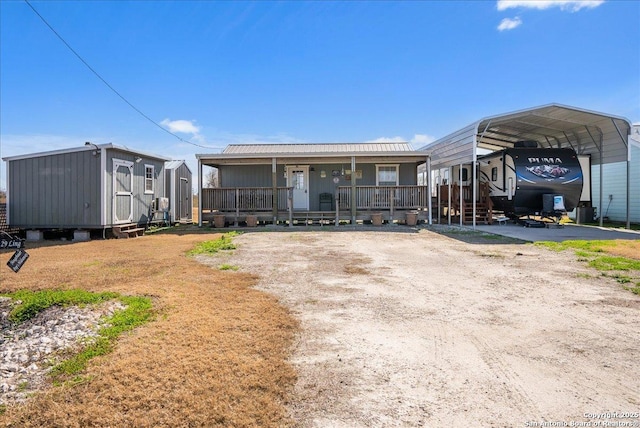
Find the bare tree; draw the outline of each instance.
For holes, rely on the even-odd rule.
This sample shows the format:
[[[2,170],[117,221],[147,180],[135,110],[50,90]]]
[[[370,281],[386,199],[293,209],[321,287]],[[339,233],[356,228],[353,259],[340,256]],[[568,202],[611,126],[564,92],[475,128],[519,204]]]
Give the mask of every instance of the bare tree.
[[[205,177],[205,187],[208,188],[214,188],[218,187],[219,183],[218,178],[218,169],[216,168],[210,168]]]

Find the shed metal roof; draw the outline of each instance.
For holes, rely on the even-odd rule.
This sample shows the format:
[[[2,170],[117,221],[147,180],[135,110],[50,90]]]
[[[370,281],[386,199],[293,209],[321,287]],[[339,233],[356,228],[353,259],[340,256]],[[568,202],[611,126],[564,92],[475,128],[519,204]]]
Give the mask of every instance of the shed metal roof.
[[[169,161],[169,158],[146,152],[131,149],[127,147],[110,143],[106,144],[97,144],[99,145],[90,144],[72,148],[41,152],[12,156],[1,158],[5,161],[10,161],[56,155],[85,151],[95,150],[96,148],[103,149],[113,149],[153,159],[165,161]]]
[[[165,163],[165,169],[170,170],[179,168],[184,164],[191,173],[191,169],[187,165],[185,160],[172,160],[174,161],[169,161]]]
[[[593,164],[603,164],[626,161],[628,156],[628,138],[631,128],[630,122],[624,118],[603,113],[557,104],[547,105],[484,118],[472,124],[419,149],[430,154],[434,168],[472,162],[476,159],[478,147],[493,151],[513,147],[517,141],[530,140],[538,141],[540,147],[557,148],[572,148],[579,154],[591,155]]]

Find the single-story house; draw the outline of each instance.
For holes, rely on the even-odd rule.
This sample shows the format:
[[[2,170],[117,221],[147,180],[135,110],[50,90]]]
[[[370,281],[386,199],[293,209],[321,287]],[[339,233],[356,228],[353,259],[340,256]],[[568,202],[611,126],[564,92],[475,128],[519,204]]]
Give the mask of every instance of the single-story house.
[[[164,157],[138,151],[109,143],[98,145],[86,142],[83,146],[74,148],[6,157],[7,171],[7,222],[13,228],[41,230],[59,229],[94,230],[120,229],[127,225],[147,225],[156,218],[156,198],[165,198],[165,164],[169,159]]]
[[[214,214],[224,215],[227,222],[245,221],[247,215],[255,215],[262,221],[275,224],[300,219],[332,219],[337,224],[341,221],[371,220],[372,213],[381,213],[385,220],[403,220],[408,211],[417,211],[422,218],[426,218],[430,202],[428,187],[417,183],[417,167],[429,161],[427,153],[414,151],[408,143],[352,143],[348,144],[264,144],[230,145],[220,154],[196,154],[198,162],[199,224]],[[217,168],[217,188],[203,188],[204,166]]]

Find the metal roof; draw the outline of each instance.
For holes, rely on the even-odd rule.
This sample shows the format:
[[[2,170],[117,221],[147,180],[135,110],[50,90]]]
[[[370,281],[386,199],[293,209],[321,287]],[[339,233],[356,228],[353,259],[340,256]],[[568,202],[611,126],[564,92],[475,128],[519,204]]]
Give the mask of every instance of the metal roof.
[[[55,155],[95,150],[96,148],[103,149],[113,149],[153,159],[165,161],[169,161],[170,159],[163,156],[130,149],[126,147],[109,143],[107,144],[96,144],[98,145],[91,144],[78,147],[42,152],[12,156],[1,158],[5,161],[10,161],[34,158]]]
[[[409,143],[403,142],[397,143],[339,143],[317,144],[262,144],[230,145],[220,154],[196,154],[196,158],[204,165],[214,166],[224,164],[233,164],[250,163],[259,164],[270,163],[275,159],[277,163],[302,162],[344,162],[354,157],[361,161],[368,161],[387,162],[391,160],[403,162],[425,162],[428,156],[426,153],[413,150]]]
[[[309,154],[350,153],[388,152],[413,151],[409,143],[403,142],[395,143],[339,143],[317,144],[235,144],[227,146],[222,153],[225,154],[248,154],[252,155],[257,154]]]
[[[631,128],[629,120],[616,116],[558,104],[550,104],[542,106],[484,118],[472,124],[419,149],[430,154],[434,167],[444,167],[457,164],[473,162],[477,155],[477,148],[489,149],[493,151],[511,147],[518,141],[529,140],[537,141],[540,147],[557,148],[572,148],[579,154],[590,154],[593,164],[603,164],[626,161],[628,157],[628,138]]]
[[[167,170],[176,169],[180,167],[184,164],[186,166],[190,173],[191,173],[191,171],[187,164],[185,160],[172,160],[174,161],[169,161],[165,163],[165,169]]]

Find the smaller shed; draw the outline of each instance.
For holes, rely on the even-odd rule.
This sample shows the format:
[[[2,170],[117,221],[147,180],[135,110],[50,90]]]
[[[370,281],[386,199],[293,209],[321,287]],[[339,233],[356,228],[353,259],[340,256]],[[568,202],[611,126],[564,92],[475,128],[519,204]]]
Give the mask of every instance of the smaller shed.
[[[165,163],[170,159],[160,156],[142,152],[109,143],[100,145],[87,142],[80,147],[14,156],[4,158],[7,164],[7,223],[13,228],[43,230],[60,229],[106,230],[130,224],[145,225],[154,220],[154,200],[165,195]]]
[[[184,160],[176,160],[165,163],[166,185],[166,195],[169,199],[169,221],[172,223],[192,223],[193,219],[192,212],[193,202],[192,179],[192,172],[189,168]]]

